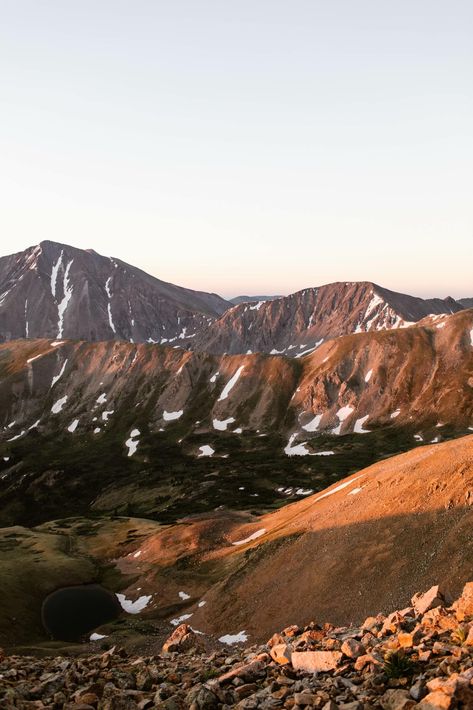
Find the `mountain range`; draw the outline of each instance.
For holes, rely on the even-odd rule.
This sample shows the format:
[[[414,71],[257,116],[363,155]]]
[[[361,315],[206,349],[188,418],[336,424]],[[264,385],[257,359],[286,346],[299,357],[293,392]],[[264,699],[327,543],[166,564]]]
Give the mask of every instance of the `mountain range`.
[[[0,260],[0,527],[0,571],[5,599],[0,612],[0,643],[48,653],[47,632],[41,620],[41,607],[48,594],[66,585],[98,583],[125,600],[124,613],[106,633],[135,645],[151,621],[167,631],[187,618],[204,634],[261,640],[276,627],[322,617],[337,623],[358,623],[369,613],[403,607],[414,592],[448,576],[447,593],[456,594],[471,575],[471,547],[468,535],[473,499],[473,299],[423,299],[393,292],[370,282],[339,282],[276,297],[237,296],[235,304],[216,295],[168,284],[114,258],[48,241]],[[142,619],[130,619],[135,604]]]
[[[233,300],[252,299],[236,305],[214,294],[190,290],[164,282],[113,257],[104,257],[91,250],[83,250],[44,240],[39,245],[0,259],[0,341],[22,338],[68,338],[93,341],[114,340],[167,344],[215,354],[259,352],[299,357],[316,349],[323,341],[352,333],[407,327],[430,315],[450,314],[468,307],[472,299],[424,299],[393,292],[370,282],[342,282],[302,290],[288,296],[255,299],[244,296]]]

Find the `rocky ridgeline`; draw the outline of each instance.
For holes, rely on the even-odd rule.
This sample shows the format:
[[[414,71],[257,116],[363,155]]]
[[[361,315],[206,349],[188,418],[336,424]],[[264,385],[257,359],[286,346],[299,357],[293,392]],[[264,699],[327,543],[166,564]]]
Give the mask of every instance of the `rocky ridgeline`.
[[[115,647],[101,654],[77,657],[38,658],[0,655],[0,707],[5,710],[12,708],[31,709],[49,708],[71,710],[144,710],[148,708],[206,710],[217,708],[319,708],[325,710],[365,710],[380,708],[384,710],[448,710],[473,709],[473,582],[468,582],[458,600],[449,608],[438,586],[412,599],[410,607],[390,614],[367,618],[360,628],[310,624],[304,628],[292,626],[273,636],[264,646],[233,650],[205,651],[203,637],[184,624],[177,628],[165,643],[160,655],[145,658],[132,656]]]

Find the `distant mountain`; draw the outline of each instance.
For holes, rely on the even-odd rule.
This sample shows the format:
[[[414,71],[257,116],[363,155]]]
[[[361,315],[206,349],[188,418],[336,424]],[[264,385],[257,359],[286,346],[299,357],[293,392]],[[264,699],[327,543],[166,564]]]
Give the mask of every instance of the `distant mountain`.
[[[473,298],[462,298],[457,301],[465,308],[473,308]]]
[[[0,525],[42,520],[89,511],[131,510],[141,517],[172,517],[228,505],[241,508],[271,506],[292,496],[302,496],[387,455],[421,444],[466,434],[473,425],[473,309],[437,318],[426,325],[397,330],[362,333],[331,340],[303,359],[258,355],[216,356],[155,345],[103,342],[20,340],[0,345]]]
[[[228,300],[234,305],[238,305],[242,303],[252,303],[262,301],[268,301],[277,299],[282,297],[280,295],[268,296],[251,296],[241,295]]]
[[[261,300],[256,303],[243,303],[227,310],[217,319],[210,322],[197,335],[191,346],[194,349],[217,353],[266,352],[298,357],[312,351],[326,340],[347,334],[407,327],[431,314],[450,314],[462,310],[465,306],[451,298],[426,300],[390,291],[370,282],[339,282],[315,288],[309,288],[287,296],[268,301]]]
[[[44,240],[39,245],[0,259],[0,340],[42,337],[83,339],[92,341],[109,340],[125,340],[135,342],[181,342],[192,337],[213,319],[229,307],[229,303],[217,295],[182,288],[159,280],[140,270],[117,259],[102,256],[91,250],[84,250]]]
[[[341,282],[308,289],[283,297],[236,297],[241,303],[234,305],[215,294],[195,291],[164,282],[113,257],[104,257],[91,250],[83,250],[45,240],[39,245],[0,259],[0,342],[20,338],[67,338],[92,341],[113,340],[166,344],[214,354],[260,352],[298,357],[314,350],[326,341],[347,334],[407,327],[431,315],[451,314],[467,307],[470,299],[423,299],[390,291],[370,282]]]

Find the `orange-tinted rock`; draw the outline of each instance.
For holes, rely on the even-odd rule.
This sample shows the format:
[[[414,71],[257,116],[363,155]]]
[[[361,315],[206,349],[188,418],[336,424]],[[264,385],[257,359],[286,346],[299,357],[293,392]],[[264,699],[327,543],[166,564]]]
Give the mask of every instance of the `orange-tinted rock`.
[[[309,673],[324,672],[330,671],[336,669],[342,657],[342,653],[337,651],[306,651],[304,652],[294,652],[291,659],[292,665],[294,669],[304,671]]]

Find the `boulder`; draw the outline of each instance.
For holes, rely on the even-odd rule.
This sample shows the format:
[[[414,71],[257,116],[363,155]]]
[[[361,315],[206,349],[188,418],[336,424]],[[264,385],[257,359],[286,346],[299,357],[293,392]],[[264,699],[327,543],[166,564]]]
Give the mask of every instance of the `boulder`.
[[[456,617],[460,622],[469,617],[473,617],[473,582],[467,582],[464,587],[460,598],[451,606],[455,611]]]
[[[229,683],[238,678],[246,683],[250,683],[256,680],[262,674],[263,674],[270,658],[267,653],[262,653],[257,656],[250,662],[232,669],[218,678],[219,685],[224,685]]]
[[[293,652],[291,662],[294,669],[309,673],[326,672],[336,669],[342,657],[342,653],[338,651],[306,651],[302,652]]]
[[[426,592],[422,594],[420,593],[415,594],[412,598],[411,603],[416,613],[421,615],[433,608],[445,605],[445,599],[439,588],[439,585],[435,585]]]
[[[270,651],[270,655],[272,659],[276,662],[281,665],[285,665],[290,663],[293,651],[291,646],[287,644],[283,643],[281,644],[277,644],[272,647]]]
[[[408,710],[411,708],[416,707],[416,703],[409,695],[407,691],[400,689],[388,689],[380,699],[380,705],[383,710]]]
[[[163,653],[172,652],[182,652],[200,646],[200,642],[197,636],[190,626],[186,624],[182,624],[177,627],[164,643],[162,649]]]
[[[366,653],[364,646],[361,643],[354,639],[348,639],[343,642],[341,649],[342,653],[349,658],[356,659]]]

